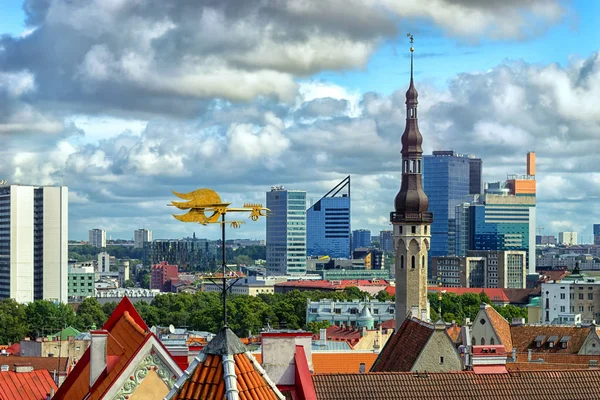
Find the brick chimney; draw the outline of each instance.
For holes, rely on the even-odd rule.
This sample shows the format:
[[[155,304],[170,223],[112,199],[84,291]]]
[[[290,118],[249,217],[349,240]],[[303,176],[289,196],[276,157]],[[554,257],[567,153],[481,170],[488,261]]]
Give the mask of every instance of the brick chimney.
[[[90,387],[92,387],[98,378],[107,366],[107,349],[108,331],[104,330],[97,330],[95,331],[90,331],[91,336],[90,351]]]

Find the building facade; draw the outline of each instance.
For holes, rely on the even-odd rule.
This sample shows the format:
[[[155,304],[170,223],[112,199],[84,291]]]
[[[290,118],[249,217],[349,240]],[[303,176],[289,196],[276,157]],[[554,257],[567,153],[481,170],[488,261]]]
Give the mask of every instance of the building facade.
[[[241,278],[231,286],[228,293],[239,295],[257,296],[260,294],[274,294],[274,284],[288,281],[286,277],[277,277],[249,276]],[[222,285],[206,281],[203,286],[203,290],[207,292],[213,292],[222,293]]]
[[[380,302],[373,300],[366,302],[357,300],[351,301],[336,301],[324,299],[319,301],[313,301],[307,300],[306,317],[306,322],[316,322],[327,321],[332,325],[352,327],[361,327],[370,324],[369,328],[377,327],[381,323],[395,318],[395,304],[391,301]],[[365,318],[365,314],[370,315],[372,319],[368,321]],[[365,307],[368,312],[361,313]]]
[[[99,252],[97,258],[98,258],[97,263],[97,272],[102,273],[106,273],[110,272],[110,266],[111,264],[110,259],[110,255],[106,252]]]
[[[45,186],[7,185],[0,187],[0,298],[12,298],[21,303],[42,299],[60,302],[67,302],[68,296],[68,188],[64,186],[57,187]]]
[[[558,236],[559,238],[559,244],[563,245],[574,246],[578,244],[577,232],[559,232]]]
[[[521,289],[526,288],[527,269],[526,264],[526,253],[522,251],[469,251],[468,256],[462,257],[455,256],[437,257],[431,257],[432,271],[437,282],[446,287],[489,288],[508,288]]]
[[[432,242],[429,256],[435,256],[456,255],[456,232],[455,209],[463,200],[467,196],[471,194],[480,194],[482,185],[482,160],[471,156],[462,155],[450,150],[448,151],[435,151],[430,155],[423,156],[423,174],[424,188],[429,200],[429,207],[436,217],[431,227]]]
[[[384,252],[393,252],[394,248],[393,247],[393,231],[389,230],[380,231],[379,239],[380,241],[380,249]]]
[[[348,176],[333,188],[306,211],[306,248],[307,256],[312,257],[328,256],[334,258],[350,258],[351,248],[351,207],[350,184],[350,176]]]
[[[150,289],[156,289],[162,291],[168,291],[167,286],[168,282],[172,279],[178,278],[178,265],[170,265],[164,261],[152,266],[151,265],[150,278]]]
[[[361,229],[357,230],[354,230],[352,236],[352,250],[354,251],[356,248],[369,247],[371,246],[371,231],[366,229]]]
[[[600,224],[594,224],[593,227],[594,245],[600,245]]]
[[[101,248],[105,248],[106,246],[106,231],[101,229],[91,229],[93,230],[89,230],[89,244],[94,247]]]
[[[95,273],[93,267],[82,267],[78,268],[72,267],[68,269],[68,297],[69,301],[78,301],[86,298],[95,296]]]
[[[144,248],[145,243],[152,242],[152,231],[144,228],[140,229],[138,229],[134,231],[134,248]]]
[[[409,313],[418,318],[429,320],[429,304],[427,298],[427,276],[428,254],[431,239],[430,226],[433,221],[433,213],[428,211],[428,198],[422,186],[422,144],[423,138],[418,127],[417,107],[418,103],[418,94],[414,85],[412,65],[413,49],[411,46],[411,75],[410,84],[406,94],[406,122],[404,132],[401,137],[402,175],[400,190],[394,200],[394,211],[390,213],[390,221],[393,226],[393,234],[395,254],[396,294],[396,330],[398,330]]]
[[[144,244],[144,248],[143,257],[145,265],[153,265],[165,261],[169,264],[177,265],[181,268],[186,270],[207,271],[212,270],[215,264],[215,259],[217,251],[216,242],[212,242],[205,239],[181,239],[177,240],[171,239],[158,239]]]
[[[280,186],[274,186],[266,195],[266,207],[272,211],[266,221],[266,267],[268,275],[306,275],[306,192],[297,190],[287,190]]]
[[[541,299],[542,323],[575,324],[576,322],[589,323],[600,320],[600,282],[593,278],[578,274],[573,274],[560,281],[555,281],[542,284]]]

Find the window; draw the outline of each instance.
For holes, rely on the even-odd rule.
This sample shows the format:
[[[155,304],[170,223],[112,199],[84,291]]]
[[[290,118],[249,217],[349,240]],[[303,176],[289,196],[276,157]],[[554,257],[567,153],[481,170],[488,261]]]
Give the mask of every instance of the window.
[[[440,358],[440,364],[443,364],[444,362],[444,358],[442,355]]]
[[[424,233],[427,234],[428,232],[428,228],[426,225],[424,228]]]
[[[588,293],[588,300],[593,300],[593,293]]]
[[[403,269],[404,267],[404,257],[402,254],[400,257],[400,268]]]
[[[335,308],[334,311],[335,314],[341,314],[341,308]]]
[[[482,337],[480,343],[481,345],[485,345],[485,338]]]
[[[416,226],[411,226],[411,232],[412,234],[416,234]]]
[[[583,300],[584,298],[584,297],[583,293],[579,293],[578,298],[580,299],[578,300]]]
[[[494,338],[491,338],[490,341],[490,345],[494,345],[495,343],[495,342]]]
[[[480,321],[480,324],[483,325],[486,323],[486,320],[482,318]]]
[[[560,308],[560,312],[565,312],[565,306],[561,306]]]
[[[565,293],[561,293],[560,295],[560,299],[564,299],[563,300],[566,298]]]
[[[414,269],[416,265],[416,259],[414,255],[411,258],[411,268]]]
[[[583,312],[584,310],[584,306],[579,306],[579,312]]]
[[[402,234],[403,232],[403,227],[401,226],[399,226],[399,233]]]
[[[424,268],[425,266],[425,258],[426,257],[422,256],[422,263],[421,267]]]

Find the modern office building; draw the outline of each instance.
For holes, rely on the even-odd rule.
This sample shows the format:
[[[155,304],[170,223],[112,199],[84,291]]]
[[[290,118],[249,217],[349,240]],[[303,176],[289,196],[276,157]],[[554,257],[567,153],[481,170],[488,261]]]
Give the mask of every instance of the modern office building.
[[[95,297],[95,273],[93,267],[72,267],[68,269],[68,297],[69,301],[80,301],[88,297]]]
[[[272,211],[266,221],[266,270],[269,275],[306,275],[306,192],[297,190],[287,190],[282,186],[274,186],[266,195],[266,207]]]
[[[144,228],[142,229],[138,229],[134,231],[134,248],[143,248],[145,243],[152,242],[152,231]]]
[[[462,203],[466,196],[480,194],[482,186],[482,160],[470,155],[463,155],[451,150],[447,151],[435,151],[430,155],[423,156],[423,174],[424,188],[429,200],[429,208],[436,217],[431,227],[431,249],[429,253],[430,257],[436,256],[455,255],[457,250],[455,211],[456,207]]]
[[[536,238],[536,245],[556,245],[557,243],[556,237],[552,235],[537,235]]]
[[[354,230],[352,236],[352,249],[353,251],[358,248],[367,247],[371,247],[371,231],[364,229],[360,229],[358,230]]]
[[[380,270],[385,269],[385,259],[383,251],[372,248],[358,248],[354,251],[352,256],[353,260],[363,260],[364,268],[366,270]]]
[[[189,239],[158,239],[144,244],[143,260],[145,265],[153,265],[165,261],[170,264],[178,265],[180,269],[185,270],[208,271],[213,269],[216,265],[215,259],[217,251],[216,242],[205,239],[199,239],[191,238]]]
[[[66,303],[68,298],[68,188],[64,186],[57,187],[47,186],[5,185],[0,187],[0,298],[12,298],[21,303],[25,303],[40,299]]]
[[[559,244],[564,245],[573,246],[577,245],[578,240],[577,237],[577,232],[559,232],[558,236],[559,238]]]
[[[334,258],[350,258],[351,250],[351,219],[350,176],[347,176],[306,211],[306,248],[307,256],[312,257],[328,256]]]
[[[524,251],[474,251],[472,250],[468,252],[468,258],[485,258],[485,263],[481,264],[485,269],[483,273],[484,287],[491,288],[512,288],[519,289],[526,288],[526,283],[528,271],[527,266],[527,253]],[[471,268],[468,273],[480,275],[482,271],[475,271]],[[468,267],[474,267],[473,263]]]
[[[101,229],[91,229],[93,230],[89,230],[89,244],[94,247],[101,248],[105,248],[106,246],[106,231]]]
[[[506,181],[486,184],[485,194],[480,196],[468,206],[469,214],[467,219],[458,218],[457,222],[468,226],[469,235],[468,250],[486,250],[527,251],[528,274],[535,274],[536,258],[535,254],[536,236],[536,201],[535,162],[535,153],[527,153],[527,175],[510,175]],[[457,231],[465,231],[465,225],[457,226]]]
[[[593,227],[593,233],[594,239],[593,243],[596,245],[600,245],[600,224],[594,224]]]
[[[380,249],[384,252],[392,252],[394,251],[393,244],[393,231],[389,230],[380,231],[379,239],[380,241]]]

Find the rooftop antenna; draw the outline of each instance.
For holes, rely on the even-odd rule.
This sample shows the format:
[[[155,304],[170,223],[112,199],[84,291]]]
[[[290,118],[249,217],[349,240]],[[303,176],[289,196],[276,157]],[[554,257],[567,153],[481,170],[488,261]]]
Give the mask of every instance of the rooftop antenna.
[[[255,204],[245,203],[243,207],[239,208],[229,207],[232,203],[224,203],[216,192],[210,189],[202,188],[188,193],[180,193],[173,191],[176,196],[187,201],[172,201],[170,205],[182,210],[189,210],[186,214],[172,215],[178,220],[182,222],[194,222],[203,225],[207,225],[213,223],[221,225],[221,242],[222,254],[221,277],[216,272],[207,274],[204,278],[212,282],[215,286],[219,286],[218,280],[220,281],[223,305],[223,326],[227,328],[227,292],[240,278],[236,271],[229,269],[226,262],[226,224],[235,229],[240,227],[245,221],[236,220],[226,221],[226,214],[230,212],[236,212],[249,213],[249,219],[256,221],[261,217],[266,216],[270,210],[264,207],[260,204]]]
[[[410,39],[411,47],[410,46],[411,63],[411,73],[410,77],[411,79],[411,84],[413,80],[413,58],[414,48],[412,45],[414,42],[414,38],[413,34],[409,33],[408,32],[406,36]]]

